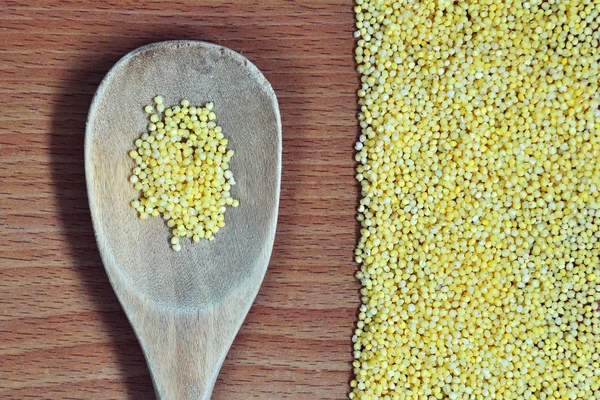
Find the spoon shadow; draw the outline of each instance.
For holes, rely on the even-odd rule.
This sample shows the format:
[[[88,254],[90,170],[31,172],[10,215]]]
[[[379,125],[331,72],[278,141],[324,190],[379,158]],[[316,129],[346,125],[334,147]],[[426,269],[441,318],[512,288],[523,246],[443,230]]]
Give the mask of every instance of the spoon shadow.
[[[117,358],[119,376],[123,377],[126,398],[140,400],[155,400],[153,387],[140,346],[107,278],[95,241],[86,191],[84,164],[84,144],[86,119],[90,104],[96,89],[105,74],[119,57],[116,53],[100,58],[96,57],[86,58],[69,69],[58,98],[54,103],[52,119],[51,150],[52,174],[60,216],[70,249],[74,257],[81,282],[85,285],[88,293],[95,303],[94,311],[98,311],[109,337],[109,341]]]

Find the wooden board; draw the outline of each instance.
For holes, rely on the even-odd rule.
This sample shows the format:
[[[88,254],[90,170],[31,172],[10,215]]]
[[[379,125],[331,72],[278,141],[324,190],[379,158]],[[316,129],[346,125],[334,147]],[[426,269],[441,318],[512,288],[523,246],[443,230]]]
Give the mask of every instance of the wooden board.
[[[106,278],[95,244],[86,197],[83,164],[83,143],[86,114],[95,89],[109,68],[126,52],[150,42],[171,39],[201,39],[224,45],[243,53],[265,73],[279,97],[283,126],[283,172],[280,217],[273,255],[262,289],[224,364],[213,398],[218,400],[267,399],[342,399],[347,397],[352,357],[351,341],[359,302],[358,282],[352,277],[356,267],[352,259],[356,237],[355,208],[359,191],[353,177],[353,144],[357,136],[355,90],[360,86],[353,59],[353,2],[348,0],[180,1],[0,1],[0,331],[0,399],[155,399],[141,350]]]

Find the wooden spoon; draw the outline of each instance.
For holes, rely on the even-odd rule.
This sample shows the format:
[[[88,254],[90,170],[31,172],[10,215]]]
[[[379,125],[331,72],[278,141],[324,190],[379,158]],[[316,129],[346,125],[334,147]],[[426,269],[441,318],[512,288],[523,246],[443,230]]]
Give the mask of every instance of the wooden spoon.
[[[281,169],[281,123],[277,101],[272,87],[256,67],[241,55],[224,47],[197,41],[169,41],[141,47],[122,58],[109,72],[97,90],[88,115],[85,144],[85,162],[87,187],[94,229],[101,256],[110,281],[134,329],[146,357],[158,398],[166,400],[209,399],[217,376],[226,355],[261,285],[272,252],[278,210]],[[232,195],[240,201],[240,208],[228,208],[225,219],[226,225],[217,233],[214,241],[203,240],[197,244],[184,239],[181,252],[174,252],[169,245],[170,232],[162,218],[139,219],[129,203],[140,195],[128,181],[133,165],[127,153],[134,148],[133,141],[146,131],[148,120],[142,108],[160,93],[168,106],[186,98],[196,105],[214,102],[218,120],[235,153],[229,166],[238,184],[232,188]]]

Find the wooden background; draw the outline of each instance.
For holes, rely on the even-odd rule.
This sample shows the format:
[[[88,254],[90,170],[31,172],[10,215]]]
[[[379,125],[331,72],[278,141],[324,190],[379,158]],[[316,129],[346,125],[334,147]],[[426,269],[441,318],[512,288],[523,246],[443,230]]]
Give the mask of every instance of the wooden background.
[[[347,395],[352,362],[351,342],[359,299],[352,258],[356,237],[355,210],[358,192],[353,176],[353,143],[357,136],[355,91],[360,83],[353,62],[353,4],[351,0],[128,1],[104,0],[74,1],[29,0],[0,2],[0,399],[154,399],[151,382],[139,346],[107,280],[94,241],[85,190],[83,159],[84,126],[90,101],[103,76],[121,56],[140,45],[168,39],[201,39],[221,44],[243,53],[265,73],[279,97],[283,126],[283,175],[280,217],[272,260],[259,296],[227,358],[215,390],[214,399],[344,399]]]

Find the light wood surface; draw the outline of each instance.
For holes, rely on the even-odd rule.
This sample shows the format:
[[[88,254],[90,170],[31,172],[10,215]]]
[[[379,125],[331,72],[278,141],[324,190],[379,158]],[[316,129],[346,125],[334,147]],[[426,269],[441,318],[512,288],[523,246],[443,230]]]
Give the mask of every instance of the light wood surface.
[[[208,400],[225,357],[262,283],[273,247],[279,202],[281,170],[281,119],[275,93],[263,74],[242,55],[222,46],[200,41],[162,41],[142,47],[126,55],[111,69],[98,88],[91,105],[86,125],[85,150],[86,182],[92,220],[100,254],[112,286],[136,334],[146,358],[157,396],[162,400]],[[170,245],[171,232],[161,217],[143,222],[128,203],[140,196],[128,180],[134,164],[128,157],[132,144],[146,128],[148,120],[143,108],[159,93],[167,105],[178,104],[182,98],[200,106],[212,101],[218,114],[218,123],[228,138],[230,147],[235,153],[230,162],[231,170],[239,181],[231,190],[242,206],[226,211],[226,224],[212,242],[204,240],[196,244],[184,239],[181,251],[175,252]]]
[[[207,40],[239,51],[261,69],[278,95],[283,127],[283,160],[280,212],[274,249],[264,283],[226,359],[215,387],[214,400],[268,399],[344,399],[351,376],[351,343],[359,297],[352,256],[356,238],[355,209],[359,191],[353,177],[353,143],[357,136],[355,90],[360,86],[353,59],[353,1],[327,0],[134,2],[130,1],[0,1],[0,105],[3,113],[0,128],[0,399],[154,399],[152,384],[140,347],[104,273],[93,235],[85,187],[83,148],[86,115],[95,90],[107,71],[122,55],[142,45],[162,40],[177,39]]]

